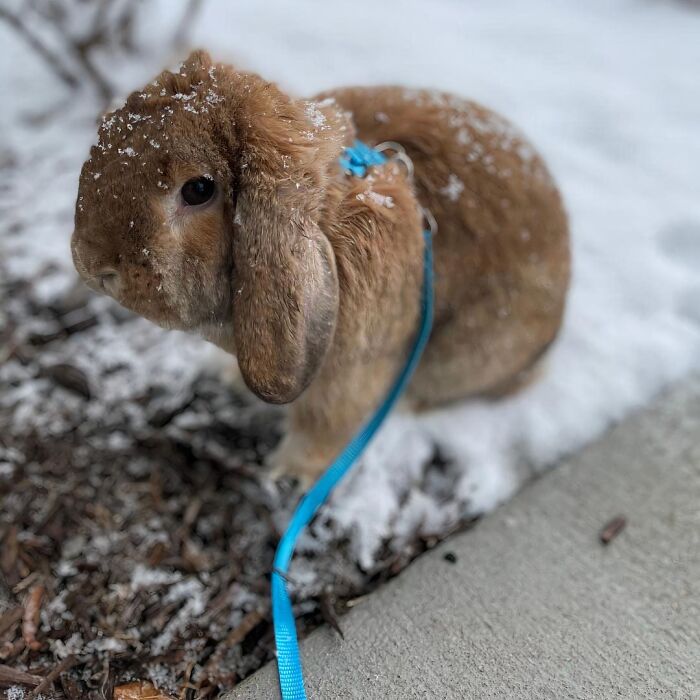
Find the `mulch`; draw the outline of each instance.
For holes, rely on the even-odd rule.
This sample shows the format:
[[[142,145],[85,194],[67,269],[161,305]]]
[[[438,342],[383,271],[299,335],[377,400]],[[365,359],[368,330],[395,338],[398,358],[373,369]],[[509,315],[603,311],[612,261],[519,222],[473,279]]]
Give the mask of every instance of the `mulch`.
[[[263,458],[280,436],[282,419],[278,410],[239,395],[215,376],[197,375],[183,391],[154,386],[104,412],[106,399],[94,377],[121,372],[128,385],[130,366],[82,368],[74,359],[76,338],[95,344],[101,325],[114,322],[124,329],[137,320],[121,315],[110,320],[81,287],[71,288],[49,306],[37,300],[28,281],[6,282],[0,290],[0,371],[0,392],[24,388],[34,393],[33,403],[57,414],[28,428],[17,418],[20,405],[0,404],[0,698],[44,697],[118,700],[142,685],[172,698],[211,698],[234,686],[273,657],[274,645],[269,606],[269,576],[275,544],[296,496],[290,486],[272,487],[261,475]],[[309,566],[300,568],[294,583],[300,632],[303,636],[326,619],[340,630],[336,615],[403,567],[433,542],[417,541],[398,554],[387,552],[372,571],[359,570],[340,536],[303,555]]]

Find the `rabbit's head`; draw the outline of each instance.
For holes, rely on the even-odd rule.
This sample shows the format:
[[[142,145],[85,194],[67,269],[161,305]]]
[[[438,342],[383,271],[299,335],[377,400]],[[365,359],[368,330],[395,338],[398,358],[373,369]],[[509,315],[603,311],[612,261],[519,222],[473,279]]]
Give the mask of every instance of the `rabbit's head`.
[[[213,63],[205,53],[195,51],[176,73],[167,72],[128,98],[124,106],[103,118],[98,140],[81,172],[72,245],[73,259],[78,272],[90,286],[113,297],[124,306],[165,327],[197,332],[236,354],[247,385],[264,400],[281,403],[293,400],[311,381],[333,337],[338,305],[338,282],[333,250],[318,224],[331,165],[352,135],[345,115],[330,101],[319,103],[292,100],[262,78]]]

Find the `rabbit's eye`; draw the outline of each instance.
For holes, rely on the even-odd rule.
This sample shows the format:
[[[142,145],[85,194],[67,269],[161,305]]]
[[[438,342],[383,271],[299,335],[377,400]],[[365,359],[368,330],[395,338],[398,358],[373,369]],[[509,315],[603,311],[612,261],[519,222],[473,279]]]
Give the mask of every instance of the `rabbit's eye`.
[[[194,206],[204,204],[212,198],[215,190],[215,183],[210,177],[199,177],[188,180],[181,189],[182,198],[187,205]]]

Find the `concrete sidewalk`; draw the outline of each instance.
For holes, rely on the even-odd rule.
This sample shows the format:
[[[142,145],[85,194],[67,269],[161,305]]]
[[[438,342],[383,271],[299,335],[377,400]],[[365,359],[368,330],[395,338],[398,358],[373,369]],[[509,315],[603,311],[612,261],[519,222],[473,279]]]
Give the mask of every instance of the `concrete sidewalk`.
[[[328,628],[319,629],[301,645],[309,698],[408,699],[549,699],[650,698],[700,699],[700,380],[695,380],[660,399],[652,409],[620,425],[608,435],[526,489],[511,502],[483,520],[472,530],[453,537],[422,558],[342,618],[345,642]],[[226,700],[279,698],[275,668],[270,664],[226,696]],[[606,548],[597,541],[600,528],[618,513],[627,516],[628,527]],[[444,558],[448,551],[458,558],[454,564]]]

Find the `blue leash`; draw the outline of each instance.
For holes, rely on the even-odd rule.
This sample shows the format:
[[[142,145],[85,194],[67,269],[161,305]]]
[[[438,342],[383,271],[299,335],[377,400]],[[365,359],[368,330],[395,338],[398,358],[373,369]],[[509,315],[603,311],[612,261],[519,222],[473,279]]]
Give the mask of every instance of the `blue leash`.
[[[431,332],[433,312],[433,272],[431,231],[424,231],[424,275],[421,304],[421,318],[419,332],[405,365],[393,384],[383,402],[371,418],[353,438],[321,477],[300,501],[278,545],[274,558],[271,584],[272,590],[272,612],[277,654],[277,662],[282,700],[307,700],[305,690],[294,615],[286,584],[286,576],[294,551],[297,538],[364,450],[404,390],[419,361]],[[368,167],[386,162],[386,156],[358,141],[351,148],[347,148],[339,163],[344,169],[355,176],[364,177]]]

